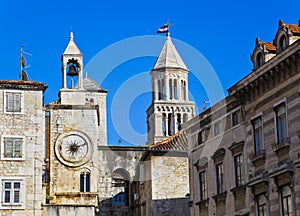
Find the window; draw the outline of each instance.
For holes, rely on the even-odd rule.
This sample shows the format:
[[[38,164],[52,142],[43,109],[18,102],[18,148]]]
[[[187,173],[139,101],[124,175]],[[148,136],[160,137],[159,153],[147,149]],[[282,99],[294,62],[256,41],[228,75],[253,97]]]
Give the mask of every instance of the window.
[[[172,99],[173,99],[173,90],[172,79],[170,79],[169,82],[169,98]]]
[[[200,192],[199,196],[201,201],[208,199],[207,198],[207,180],[206,171],[203,171],[199,173],[199,180]]]
[[[236,186],[240,186],[244,184],[244,180],[243,163],[243,156],[244,155],[241,154],[234,156],[234,158],[235,174]]]
[[[285,36],[282,36],[279,41],[278,52],[279,52],[283,51],[286,47],[287,45],[287,41]]]
[[[177,131],[180,131],[181,129],[181,114],[179,113],[175,116],[177,116],[176,121],[177,119],[176,124]]]
[[[253,120],[252,125],[253,123],[254,138],[255,150],[255,154],[258,154],[263,152],[263,141],[262,124],[262,120],[261,116]]]
[[[214,136],[216,136],[220,134],[221,132],[221,121],[219,121],[215,123],[214,126]]]
[[[238,110],[233,113],[232,114],[232,127],[239,124],[241,121],[241,114],[240,110]]]
[[[256,214],[258,216],[266,216],[267,214],[267,205],[266,198],[264,194],[257,196],[256,201],[256,207],[257,205]]]
[[[198,145],[200,145],[204,142],[203,137],[203,133],[205,132],[201,131],[198,133]]]
[[[140,170],[140,184],[144,184],[145,179],[145,175],[144,164],[142,164],[139,166]]]
[[[174,82],[174,99],[176,99],[177,101],[178,97],[177,86],[177,79],[175,79]]]
[[[286,107],[284,103],[276,107],[275,106],[276,122],[277,142],[280,143],[284,142],[287,138],[287,128],[286,111]]]
[[[259,52],[256,57],[256,68],[258,68],[263,65],[264,61],[264,58],[262,52]]]
[[[161,93],[162,94],[161,99],[164,100],[166,99],[166,92],[164,80],[162,80],[161,83],[162,84]]]
[[[168,116],[168,136],[170,136],[174,134],[174,115],[171,113],[169,113]]]
[[[159,80],[157,81],[158,91],[158,100],[161,100],[162,98],[162,91],[161,86],[162,88],[161,83],[161,81]]]
[[[285,216],[292,216],[293,214],[292,205],[292,201],[291,190],[289,186],[285,186],[281,188],[281,207],[282,215]]]
[[[216,176],[217,190],[217,194],[219,194],[225,192],[224,177],[224,172],[223,163],[220,163],[216,165]]]
[[[162,136],[166,136],[167,135],[166,132],[166,124],[167,118],[166,120],[166,115],[164,112],[162,115]]]
[[[5,205],[21,205],[21,196],[22,182],[19,180],[3,180],[2,183],[2,189],[3,193],[2,198],[2,204]]]
[[[24,142],[23,144],[24,138],[22,137],[2,137],[1,159],[3,160],[7,159],[12,160],[16,160],[23,159],[24,157],[24,146],[23,148]]]
[[[88,172],[81,172],[80,177],[80,192],[90,192],[90,173]]]
[[[5,91],[4,93],[5,97],[4,102],[4,113],[23,113],[23,92],[21,91]]]

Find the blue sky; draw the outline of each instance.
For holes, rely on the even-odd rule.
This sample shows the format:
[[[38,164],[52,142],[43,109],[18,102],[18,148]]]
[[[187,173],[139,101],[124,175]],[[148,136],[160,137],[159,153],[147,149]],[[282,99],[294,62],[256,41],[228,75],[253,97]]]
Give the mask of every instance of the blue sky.
[[[252,71],[252,65],[250,59],[250,54],[254,48],[255,38],[259,37],[262,41],[273,41],[278,25],[278,20],[282,18],[285,23],[298,23],[300,7],[299,1],[293,0],[286,2],[276,0],[272,1],[187,1],[160,1],[156,0],[148,1],[101,1],[93,0],[81,1],[77,0],[71,1],[45,0],[41,1],[4,1],[0,3],[0,48],[1,74],[0,79],[18,79],[19,67],[19,45],[25,45],[25,51],[34,54],[26,59],[31,66],[27,70],[30,79],[46,83],[49,87],[45,94],[45,104],[57,99],[57,94],[61,86],[60,58],[69,40],[68,36],[71,29],[74,33],[76,43],[84,55],[85,66],[102,50],[117,42],[130,38],[147,35],[156,35],[156,31],[168,18],[173,25],[170,29],[171,37],[186,43],[196,49],[205,57],[215,71],[221,82],[224,91]],[[117,90],[124,82],[137,74],[150,71],[155,62],[155,57],[135,58],[123,63],[112,70],[101,86],[108,90],[108,144],[118,144],[119,139],[123,140],[121,144],[126,144],[126,140],[117,132],[111,121],[111,104]],[[145,93],[136,98],[132,103],[128,115],[133,128],[137,133],[146,134],[146,118],[145,111],[151,103],[151,97],[149,93]],[[203,105],[203,99],[207,98],[205,91],[199,82],[190,75],[190,90],[199,108]],[[163,43],[164,36],[161,36],[154,48],[158,53]],[[183,56],[184,61],[189,62],[189,55]],[[93,78],[94,72],[89,72],[89,76]],[[151,86],[146,81],[142,85]],[[122,124],[121,120],[118,124]]]

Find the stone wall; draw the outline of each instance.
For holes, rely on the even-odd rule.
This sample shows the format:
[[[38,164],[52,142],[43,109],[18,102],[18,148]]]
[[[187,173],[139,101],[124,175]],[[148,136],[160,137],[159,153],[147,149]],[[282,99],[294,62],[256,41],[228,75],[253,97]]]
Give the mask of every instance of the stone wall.
[[[4,113],[5,108],[3,103],[5,95],[4,90],[0,88],[0,128],[1,146],[0,175],[0,190],[2,195],[3,187],[2,181],[7,180],[21,180],[21,205],[3,205],[3,196],[1,195],[0,211],[2,216],[11,215],[22,216],[41,215],[42,191],[42,168],[44,157],[45,119],[43,108],[43,94],[42,90],[38,91],[34,90],[27,90],[31,87],[25,86],[29,88],[26,90],[22,90],[22,82],[20,82],[20,88],[17,90],[22,92],[22,96],[23,110],[21,114],[8,114]],[[22,159],[15,158],[11,160],[4,158],[4,137],[9,137],[11,136],[22,137]],[[15,84],[13,88],[18,88]],[[8,91],[12,91],[11,87]]]

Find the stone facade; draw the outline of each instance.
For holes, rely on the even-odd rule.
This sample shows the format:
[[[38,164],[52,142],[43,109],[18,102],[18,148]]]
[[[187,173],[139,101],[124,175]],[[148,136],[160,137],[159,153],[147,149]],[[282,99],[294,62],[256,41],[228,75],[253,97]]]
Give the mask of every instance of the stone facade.
[[[189,176],[188,169],[188,160],[186,152],[178,150],[173,150],[177,148],[173,145],[171,150],[161,146],[167,146],[164,142],[158,145],[160,146],[155,145],[150,149],[145,152],[138,167],[139,181],[136,181],[135,190],[135,197],[134,201],[135,215],[147,216],[158,215],[165,215],[184,216],[189,214],[189,198],[188,200],[189,187],[188,180]]]
[[[229,96],[225,99],[202,113],[196,118],[187,123],[186,128],[189,138],[189,161],[191,192],[191,215],[299,215],[299,178],[300,172],[299,165],[299,111],[300,103],[299,96],[300,76],[300,24],[284,24],[281,20],[273,42],[262,42],[257,38],[255,48],[251,56],[254,67],[253,72],[228,89]]]
[[[44,160],[43,162],[45,131],[45,116],[43,108],[43,93],[47,87],[42,83],[30,81],[0,81],[0,101],[4,101],[0,105],[1,133],[0,131],[1,141],[0,170],[0,188],[1,192],[0,215],[4,216],[9,215],[20,216],[41,215],[42,191],[42,179]]]

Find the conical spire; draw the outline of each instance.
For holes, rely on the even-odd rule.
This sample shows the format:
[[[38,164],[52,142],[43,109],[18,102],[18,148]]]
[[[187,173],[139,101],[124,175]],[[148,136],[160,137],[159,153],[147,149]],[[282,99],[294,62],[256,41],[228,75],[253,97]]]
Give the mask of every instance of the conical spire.
[[[186,66],[178,53],[170,37],[170,35],[168,32],[167,35],[166,40],[153,68],[153,70],[155,70],[165,68],[177,68],[181,69],[188,70]]]
[[[69,43],[64,52],[64,54],[82,54],[75,43],[74,40],[73,32],[70,32],[70,39]]]

